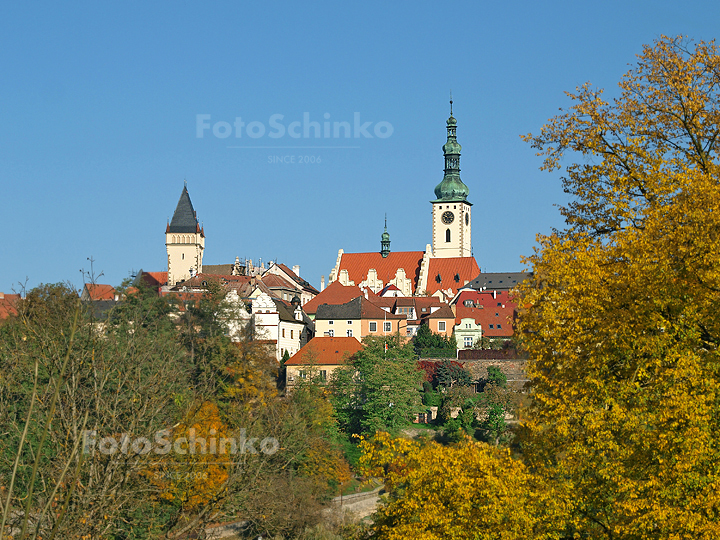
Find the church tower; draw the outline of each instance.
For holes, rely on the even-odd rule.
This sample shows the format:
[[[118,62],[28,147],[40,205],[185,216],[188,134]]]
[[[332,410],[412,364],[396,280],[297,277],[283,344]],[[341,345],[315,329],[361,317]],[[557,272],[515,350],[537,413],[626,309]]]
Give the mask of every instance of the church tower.
[[[174,213],[172,219],[166,228],[166,244],[168,260],[168,285],[172,286],[181,281],[188,279],[196,274],[202,273],[202,260],[205,243],[204,229],[200,227],[187,190],[187,185],[185,185]]]
[[[456,133],[457,121],[452,115],[452,98],[450,104],[450,116],[447,121],[447,141],[443,146],[445,164],[443,180],[434,189],[436,200],[431,201],[433,206],[432,215],[433,226],[432,235],[433,256],[438,258],[459,257],[472,257],[471,238],[471,203],[466,200],[470,191],[460,178],[460,170],[459,166],[461,146],[457,141]]]

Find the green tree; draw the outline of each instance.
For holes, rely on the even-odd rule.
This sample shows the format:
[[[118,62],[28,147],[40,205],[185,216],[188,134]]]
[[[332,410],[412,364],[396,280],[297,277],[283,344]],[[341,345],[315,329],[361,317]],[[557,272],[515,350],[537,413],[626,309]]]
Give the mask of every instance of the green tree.
[[[568,513],[561,519],[548,520],[547,529],[576,537],[609,538],[715,538],[719,537],[720,432],[720,181],[720,55],[714,42],[692,44],[681,38],[662,38],[639,54],[637,64],[621,79],[618,98],[608,101],[587,83],[569,95],[573,105],[548,122],[539,135],[525,137],[545,158],[543,169],[554,170],[567,158],[563,186],[573,199],[562,210],[568,228],[539,239],[540,247],[529,260],[535,274],[522,288],[520,332],[530,357],[528,372],[533,381],[533,401],[524,448],[530,464],[543,474]]]
[[[417,355],[421,357],[430,357],[434,356],[445,357],[456,357],[457,345],[455,337],[453,336],[448,337],[432,331],[427,323],[421,324],[413,338],[413,344]]]
[[[401,344],[398,338],[378,338],[368,337],[363,340],[364,348],[351,357],[347,365],[334,371],[329,384],[332,394],[332,400],[342,428],[349,433],[373,433],[378,430],[396,431],[408,424],[421,408],[419,388],[423,378],[423,373],[417,369],[417,359],[411,346]]]
[[[437,385],[441,387],[449,389],[455,386],[471,386],[474,382],[471,374],[463,365],[458,362],[449,360],[443,360],[437,367],[435,376]]]

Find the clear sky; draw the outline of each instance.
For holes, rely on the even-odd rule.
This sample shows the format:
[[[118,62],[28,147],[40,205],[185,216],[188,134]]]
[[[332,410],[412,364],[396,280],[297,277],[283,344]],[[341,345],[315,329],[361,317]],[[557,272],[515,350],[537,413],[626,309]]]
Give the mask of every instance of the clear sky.
[[[453,93],[463,181],[469,186],[473,212],[473,249],[482,271],[516,271],[522,268],[520,257],[532,253],[536,235],[563,225],[555,204],[565,202],[558,175],[538,171],[540,160],[519,135],[537,132],[567,101],[563,92],[588,81],[614,95],[619,81],[643,46],[664,34],[711,40],[720,31],[720,1],[588,1],[537,2],[134,2],[4,2],[0,12],[0,195],[4,232],[0,247],[0,291],[9,292],[27,279],[28,286],[68,280],[79,288],[90,256],[101,282],[117,285],[134,270],[166,270],[164,231],[187,179],[190,196],[206,234],[205,264],[219,264],[247,258],[301,265],[301,275],[317,287],[334,265],[339,247],[348,252],[378,251],[386,212],[393,251],[423,250],[430,241],[433,189],[441,179],[449,92]],[[334,136],[334,122],[348,122],[352,128],[348,138]]]

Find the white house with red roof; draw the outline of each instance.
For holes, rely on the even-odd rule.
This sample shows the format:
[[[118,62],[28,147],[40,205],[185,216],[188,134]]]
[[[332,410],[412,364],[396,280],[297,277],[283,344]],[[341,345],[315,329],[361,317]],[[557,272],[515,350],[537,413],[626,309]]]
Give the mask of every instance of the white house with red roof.
[[[472,280],[480,273],[480,268],[472,254],[471,241],[472,222],[471,217],[472,204],[467,199],[469,188],[461,181],[459,164],[461,147],[456,138],[457,121],[452,115],[452,104],[451,100],[451,115],[447,122],[447,141],[443,147],[445,164],[443,180],[435,188],[435,198],[432,202],[432,244],[427,244],[424,251],[391,252],[390,247],[390,237],[386,226],[381,238],[381,248],[379,252],[365,253],[346,253],[340,249],[334,266],[329,275],[329,282],[339,281],[342,285],[366,287],[377,293],[391,285],[397,288],[403,296],[424,295],[436,296],[446,301],[454,297],[458,290]]]
[[[472,348],[481,337],[506,340],[511,338],[514,334],[514,323],[517,311],[517,305],[511,296],[512,291],[482,291],[470,290],[462,290],[455,300],[455,332],[458,348],[465,349]],[[471,343],[465,338],[473,338]]]

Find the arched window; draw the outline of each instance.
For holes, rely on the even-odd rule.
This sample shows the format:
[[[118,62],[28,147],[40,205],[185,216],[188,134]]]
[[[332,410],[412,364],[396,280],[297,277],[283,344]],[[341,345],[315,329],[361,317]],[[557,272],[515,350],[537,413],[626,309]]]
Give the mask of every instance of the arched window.
[[[446,242],[451,242],[451,233],[450,229],[447,229],[446,232]]]

